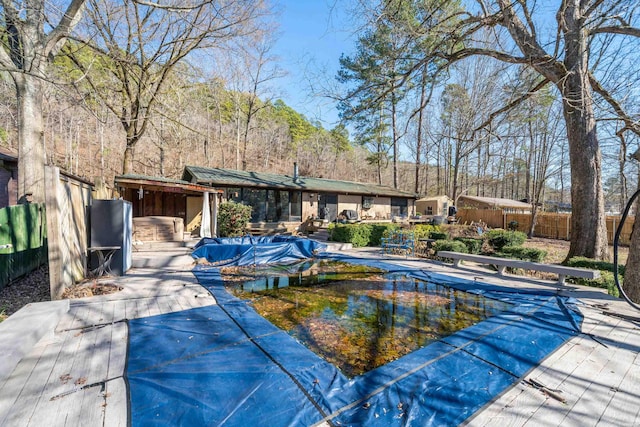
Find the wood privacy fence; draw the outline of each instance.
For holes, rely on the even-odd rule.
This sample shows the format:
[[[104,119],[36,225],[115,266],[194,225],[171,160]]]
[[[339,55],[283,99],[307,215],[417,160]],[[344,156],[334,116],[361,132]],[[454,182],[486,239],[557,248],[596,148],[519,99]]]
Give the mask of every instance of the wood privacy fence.
[[[43,204],[27,204],[7,207],[0,209],[0,289],[13,280],[36,269],[47,261],[47,233],[45,215],[45,208]]]
[[[513,213],[508,213],[501,210],[475,209],[465,209],[458,210],[457,216],[462,224],[467,223],[483,221],[491,228],[502,228],[507,229],[510,223],[513,221],[517,222],[517,230],[528,233],[532,218],[531,214]],[[536,226],[534,230],[534,236],[548,238],[566,240],[570,240],[571,236],[571,214],[543,213],[538,213]],[[629,244],[635,217],[631,216],[625,220],[620,239],[620,243]],[[620,216],[607,216],[606,220],[608,239],[610,243],[613,242],[614,235],[620,222]]]
[[[92,198],[92,184],[75,177],[61,173],[58,167],[46,166],[45,171],[46,193],[46,212],[49,241],[48,254],[50,287],[52,300],[59,299],[65,288],[83,279],[87,261],[88,232],[89,228],[89,209]]]

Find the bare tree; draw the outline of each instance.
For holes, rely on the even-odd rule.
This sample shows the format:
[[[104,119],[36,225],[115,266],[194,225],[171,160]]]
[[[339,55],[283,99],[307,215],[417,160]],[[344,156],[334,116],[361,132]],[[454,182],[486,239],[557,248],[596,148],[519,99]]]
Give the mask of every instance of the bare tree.
[[[285,73],[277,64],[277,59],[271,53],[275,40],[275,27],[264,27],[252,35],[247,43],[236,46],[227,53],[231,58],[229,62],[233,70],[233,75],[229,77],[235,82],[236,92],[236,110],[238,126],[238,140],[236,168],[240,162],[242,170],[247,170],[247,156],[250,133],[256,117],[263,109],[271,105],[274,97],[274,89],[268,85],[274,80],[283,77]]]
[[[35,202],[44,202],[44,178],[45,152],[43,140],[44,131],[43,112],[43,94],[45,83],[49,76],[49,62],[58,52],[82,15],[86,0],[74,0],[51,7],[43,0],[16,1],[2,0],[0,4],[0,14],[2,18],[0,25],[0,69],[9,73],[15,86],[17,96],[18,124],[18,140],[19,156],[18,199],[22,204],[31,200]]]
[[[235,0],[226,2],[210,1],[168,1],[159,6],[159,2],[129,2],[89,0],[88,15],[89,23],[82,38],[83,46],[88,47],[98,55],[97,61],[84,54],[84,49],[71,46],[67,52],[74,62],[86,75],[86,81],[91,90],[99,94],[105,104],[119,119],[126,133],[126,146],[124,154],[122,172],[128,173],[133,171],[134,149],[146,131],[160,95],[176,65],[198,50],[219,47],[233,39],[252,33],[259,21],[267,13],[262,0]]]
[[[639,126],[597,76],[597,70],[589,70],[590,65],[607,67],[591,56],[599,36],[611,34],[632,39],[640,37],[640,28],[634,27],[638,4],[627,0],[567,0],[560,2],[556,15],[556,32],[538,31],[541,22],[548,26],[550,21],[544,18],[540,9],[541,3],[533,0],[514,1],[510,0],[478,1],[476,10],[460,8],[458,1],[428,2],[423,5],[439,10],[446,6],[455,11],[434,25],[424,28],[425,32],[444,40],[438,48],[427,52],[423,59],[416,62],[409,76],[418,72],[423,63],[435,57],[443,58],[450,64],[471,56],[486,56],[511,64],[522,64],[536,71],[543,79],[538,86],[538,90],[546,84],[553,84],[561,95],[569,148],[572,174],[571,189],[573,206],[572,237],[568,258],[579,255],[599,259],[607,258],[608,254],[601,175],[602,157],[596,129],[593,95],[598,94],[609,104],[624,125],[624,131],[640,132]],[[494,44],[479,44],[477,35],[487,29],[495,30],[497,36]],[[607,46],[597,45],[602,48],[616,49],[617,43],[611,43]],[[509,35],[505,42],[500,39],[503,34]],[[523,99],[531,95],[525,94]]]

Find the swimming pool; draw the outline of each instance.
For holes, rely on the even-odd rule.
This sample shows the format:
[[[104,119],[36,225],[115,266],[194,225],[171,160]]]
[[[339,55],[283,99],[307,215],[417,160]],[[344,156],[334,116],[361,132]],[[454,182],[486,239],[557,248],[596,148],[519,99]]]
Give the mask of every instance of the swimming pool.
[[[222,277],[228,292],[244,300],[248,300],[256,312],[287,333],[325,360],[339,368],[342,373],[351,378],[365,373],[508,309],[510,304],[478,294],[459,290],[431,281],[420,280],[407,274],[386,272],[371,266],[361,266],[327,259],[302,262],[285,268],[268,267],[222,268]]]
[[[347,257],[337,257],[352,264],[379,268],[415,281],[435,284],[504,303],[506,308],[481,321],[428,344],[360,375],[349,377],[333,364],[311,351],[292,336],[258,314],[251,305],[228,292],[219,268],[199,267],[194,271],[200,283],[215,296],[219,305],[129,321],[130,330],[127,375],[129,386],[132,425],[143,425],[154,419],[193,425],[265,425],[315,425],[321,423],[332,425],[457,425],[515,383],[565,341],[579,333],[581,316],[573,301],[551,293],[520,291],[408,268],[393,264]]]

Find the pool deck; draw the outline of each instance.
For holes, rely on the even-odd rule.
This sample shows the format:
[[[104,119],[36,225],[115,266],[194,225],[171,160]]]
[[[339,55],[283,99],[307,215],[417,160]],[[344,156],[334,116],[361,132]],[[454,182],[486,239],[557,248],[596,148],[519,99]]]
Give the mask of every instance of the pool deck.
[[[0,338],[3,346],[18,344],[14,327],[19,328],[26,349],[17,356],[0,349],[0,365],[7,367],[11,356],[16,359],[4,375],[0,372],[0,425],[21,426],[127,426],[126,384],[123,378],[127,343],[127,320],[216,304],[214,298],[198,283],[191,272],[192,264],[177,250],[174,261],[168,262],[166,252],[141,252],[134,255],[143,267],[130,270],[126,276],[102,279],[123,286],[123,291],[111,295],[71,300],[67,303],[42,303],[32,304],[0,324]],[[355,249],[341,252],[351,256],[383,260],[395,264],[518,289],[554,291],[563,296],[575,297],[584,316],[581,334],[565,343],[515,385],[496,398],[463,424],[470,426],[640,426],[640,314],[623,301],[608,296],[603,290],[572,285],[561,286],[552,281],[530,280],[514,276],[501,276],[480,267],[453,268],[444,264],[400,256],[381,256],[379,250]]]

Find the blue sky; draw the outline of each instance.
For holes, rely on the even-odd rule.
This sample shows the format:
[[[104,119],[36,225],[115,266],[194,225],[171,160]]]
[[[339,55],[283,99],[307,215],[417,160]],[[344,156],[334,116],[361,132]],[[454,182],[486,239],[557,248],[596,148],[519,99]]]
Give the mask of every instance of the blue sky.
[[[280,23],[280,36],[273,53],[279,57],[281,67],[289,73],[277,82],[278,97],[282,98],[286,103],[311,120],[320,120],[325,128],[332,128],[338,120],[335,104],[324,98],[313,94],[326,82],[333,82],[339,66],[339,58],[342,53],[350,54],[353,45],[352,35],[343,29],[347,28],[344,9],[340,9],[346,2],[338,0],[276,0],[276,4],[281,8]]]

